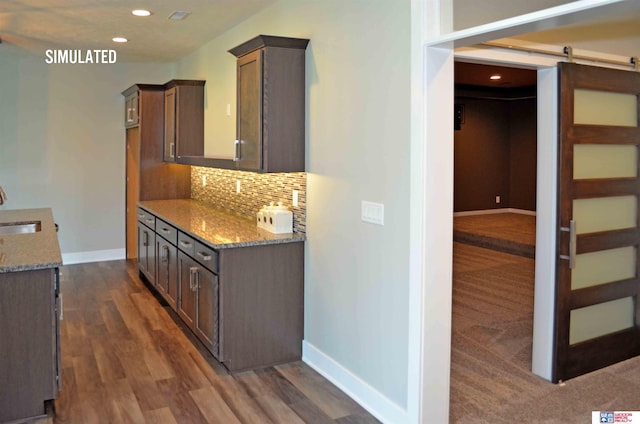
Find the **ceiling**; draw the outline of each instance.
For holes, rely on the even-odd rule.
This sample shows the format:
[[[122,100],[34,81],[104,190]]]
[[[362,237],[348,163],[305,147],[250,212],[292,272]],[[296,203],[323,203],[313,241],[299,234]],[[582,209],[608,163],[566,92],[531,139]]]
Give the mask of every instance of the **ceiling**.
[[[46,49],[116,49],[118,61],[150,61],[169,62],[177,60],[252,15],[276,2],[275,0],[58,0],[0,0],[0,48],[18,53],[25,50],[43,56]],[[192,12],[184,21],[173,21],[168,19],[169,15],[177,10]],[[144,18],[133,16],[130,11],[135,8],[148,8],[153,15]],[[125,44],[116,44],[110,40],[118,35],[130,40]]]
[[[176,60],[256,13],[276,2],[278,0],[138,0],[134,2],[130,0],[0,0],[0,49],[16,52],[28,51],[42,56],[45,49],[117,49],[119,61],[155,61],[168,62]],[[515,37],[537,43],[553,44],[628,56],[640,56],[640,11],[634,14],[628,14],[584,25],[559,28]],[[190,11],[191,15],[183,21],[171,21],[167,17],[176,10]],[[134,17],[130,12],[133,7],[150,9],[154,14],[145,18]],[[116,45],[110,39],[115,36],[123,36],[129,39],[129,43]]]
[[[578,25],[573,25],[512,37],[508,40],[519,40],[522,45],[546,45],[557,46],[557,51],[561,53],[563,46],[570,46],[575,49],[582,49],[594,52],[620,56],[627,58],[640,57],[640,10],[635,12],[606,18]],[[487,87],[512,88],[531,86],[536,84],[536,72],[532,70],[468,63],[456,62],[455,67],[455,84],[471,85]],[[493,81],[488,78],[494,74],[499,74],[503,77],[497,81]]]

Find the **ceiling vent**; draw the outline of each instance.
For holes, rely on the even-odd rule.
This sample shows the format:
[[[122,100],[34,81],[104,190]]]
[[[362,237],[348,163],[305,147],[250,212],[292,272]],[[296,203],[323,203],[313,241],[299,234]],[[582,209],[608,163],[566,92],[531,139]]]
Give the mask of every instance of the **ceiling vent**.
[[[174,11],[168,18],[168,19],[173,20],[183,20],[187,18],[191,13],[192,12],[184,11]]]

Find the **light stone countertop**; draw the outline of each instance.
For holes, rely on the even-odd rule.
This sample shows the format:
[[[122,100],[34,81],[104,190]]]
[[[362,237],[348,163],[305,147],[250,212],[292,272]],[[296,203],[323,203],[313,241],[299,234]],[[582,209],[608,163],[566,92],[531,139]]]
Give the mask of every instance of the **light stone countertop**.
[[[140,202],[139,206],[161,219],[173,225],[184,232],[189,233],[215,249],[222,249],[283,243],[300,242],[305,240],[304,234],[297,233],[275,234],[258,228],[254,220],[240,216],[202,202],[188,199],[177,199],[175,200],[157,200]]]
[[[62,258],[52,212],[49,208],[38,209],[0,210],[0,224],[10,224],[41,221],[41,230],[34,233],[20,234],[0,235],[0,273],[33,270],[51,268],[62,266]]]

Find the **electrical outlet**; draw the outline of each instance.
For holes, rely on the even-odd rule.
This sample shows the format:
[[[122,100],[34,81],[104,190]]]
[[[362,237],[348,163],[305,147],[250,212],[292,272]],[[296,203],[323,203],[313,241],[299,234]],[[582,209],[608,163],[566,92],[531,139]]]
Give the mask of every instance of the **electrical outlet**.
[[[495,197],[495,202],[496,204],[500,204],[501,202],[501,198],[499,195]]]
[[[202,177],[202,186],[205,187],[207,183],[207,177],[208,176],[204,175]]]
[[[239,193],[241,192],[241,181],[238,179],[236,183],[236,192]]]
[[[299,191],[297,190],[293,190],[292,193],[292,206],[294,207],[298,207],[299,203]]]

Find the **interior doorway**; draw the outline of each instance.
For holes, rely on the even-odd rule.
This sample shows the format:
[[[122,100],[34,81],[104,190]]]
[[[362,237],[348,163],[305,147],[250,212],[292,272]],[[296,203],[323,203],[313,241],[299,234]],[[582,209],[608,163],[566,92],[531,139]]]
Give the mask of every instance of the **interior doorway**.
[[[452,313],[451,421],[455,422],[467,416],[480,416],[487,407],[497,408],[509,400],[510,392],[506,387],[527,386],[532,377],[532,360],[536,224],[537,130],[537,70],[474,63],[456,62],[454,66],[455,83],[454,148],[453,288]]]

